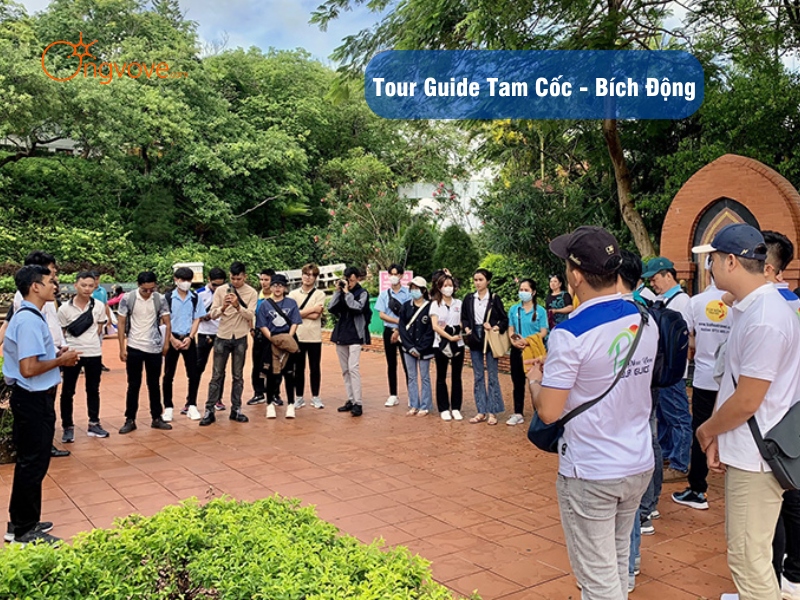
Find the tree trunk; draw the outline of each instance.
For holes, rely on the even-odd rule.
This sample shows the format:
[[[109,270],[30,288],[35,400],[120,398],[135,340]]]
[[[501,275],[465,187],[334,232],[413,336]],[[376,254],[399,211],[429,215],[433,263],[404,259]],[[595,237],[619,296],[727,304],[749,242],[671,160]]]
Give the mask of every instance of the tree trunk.
[[[624,221],[633,235],[634,241],[642,257],[653,256],[657,254],[642,218],[635,207],[631,194],[631,177],[625,159],[622,146],[617,127],[617,121],[613,119],[604,119],[602,127],[604,136],[610,157],[613,163],[621,213]]]

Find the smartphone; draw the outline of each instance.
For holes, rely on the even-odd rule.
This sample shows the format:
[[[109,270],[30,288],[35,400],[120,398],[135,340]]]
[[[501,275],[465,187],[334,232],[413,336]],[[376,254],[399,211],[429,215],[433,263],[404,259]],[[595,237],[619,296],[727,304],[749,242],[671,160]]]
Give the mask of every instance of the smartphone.
[[[516,333],[515,333],[510,336],[510,338],[511,340],[516,341],[522,339],[522,337],[520,334]]]

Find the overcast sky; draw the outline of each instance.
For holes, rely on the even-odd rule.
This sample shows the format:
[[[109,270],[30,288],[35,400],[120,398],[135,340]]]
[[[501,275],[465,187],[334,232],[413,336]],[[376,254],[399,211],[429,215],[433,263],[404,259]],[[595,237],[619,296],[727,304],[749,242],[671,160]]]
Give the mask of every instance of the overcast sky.
[[[326,32],[322,32],[317,26],[308,24],[311,14],[323,0],[209,0],[180,0],[180,4],[187,18],[197,22],[199,34],[203,42],[219,42],[227,35],[227,48],[256,46],[266,50],[270,47],[281,49],[303,48],[325,63],[329,63],[328,57],[345,36],[355,33],[377,22],[377,16],[360,7],[351,12],[343,12],[338,19],[332,22]],[[49,0],[17,0],[31,14],[44,9],[49,4]]]

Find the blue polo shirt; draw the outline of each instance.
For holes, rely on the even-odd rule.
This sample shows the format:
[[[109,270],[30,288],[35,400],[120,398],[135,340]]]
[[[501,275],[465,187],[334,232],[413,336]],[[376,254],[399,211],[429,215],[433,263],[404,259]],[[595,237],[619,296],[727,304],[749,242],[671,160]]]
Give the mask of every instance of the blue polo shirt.
[[[516,303],[508,310],[509,325],[513,327],[515,332],[525,338],[540,332],[542,328],[549,330],[547,315],[545,308],[537,304],[531,311],[526,312],[521,303]]]
[[[375,311],[382,312],[394,318],[399,318],[399,315],[389,309],[389,299],[390,295],[398,300],[401,305],[411,299],[411,298],[408,288],[401,286],[400,291],[396,293],[390,288],[380,293],[375,305]],[[384,327],[395,329],[399,326],[395,323],[391,323],[384,321]]]
[[[24,300],[19,308],[10,321],[5,338],[4,350],[3,374],[8,385],[16,385],[28,391],[34,392],[45,391],[61,383],[60,369],[55,368],[35,377],[25,378],[21,375],[19,365],[21,360],[35,356],[42,360],[52,360],[56,358],[56,350],[46,321],[34,304]],[[23,306],[33,309],[35,313],[25,310],[20,310]]]
[[[106,290],[102,286],[98,286],[92,293],[92,297],[106,304],[108,303],[108,294]]]
[[[173,334],[178,335],[188,335],[191,331],[193,321],[206,315],[204,303],[198,298],[196,309],[194,309],[192,299],[192,293],[187,291],[185,299],[181,299],[179,291],[176,289],[171,292],[171,304],[170,308],[171,316],[171,329]]]

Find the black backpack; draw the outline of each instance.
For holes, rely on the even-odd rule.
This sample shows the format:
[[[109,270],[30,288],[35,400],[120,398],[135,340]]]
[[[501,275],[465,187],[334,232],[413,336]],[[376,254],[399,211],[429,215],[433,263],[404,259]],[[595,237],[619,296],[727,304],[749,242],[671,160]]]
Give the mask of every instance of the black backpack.
[[[680,312],[668,308],[669,304],[675,296],[665,302],[660,300],[652,303],[648,302],[647,308],[658,329],[659,337],[656,357],[654,365],[651,387],[656,388],[664,388],[678,383],[684,376],[688,358],[689,340],[689,334],[688,327]]]
[[[197,313],[197,309],[199,297],[196,291],[190,289],[189,291],[191,298],[193,308],[192,317]],[[165,301],[168,308],[171,314],[171,306],[172,294],[174,290],[170,290],[165,293]]]

